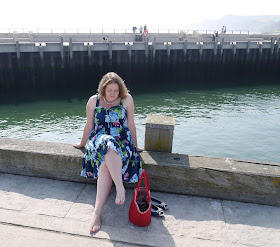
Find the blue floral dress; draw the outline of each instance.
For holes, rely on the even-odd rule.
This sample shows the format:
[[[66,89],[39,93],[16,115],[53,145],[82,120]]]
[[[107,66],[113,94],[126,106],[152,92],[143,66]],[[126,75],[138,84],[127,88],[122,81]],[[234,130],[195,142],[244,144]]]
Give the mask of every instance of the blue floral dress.
[[[99,106],[100,97],[98,94],[94,116],[95,120],[94,124],[94,128],[89,137],[88,144],[87,142],[88,149],[83,158],[83,165],[81,175],[88,178],[97,178],[100,166],[104,160],[104,157],[110,148],[116,151],[121,156],[122,162],[122,177],[124,182],[132,183],[137,182],[141,175],[142,171],[142,163],[133,141],[132,136],[127,125],[127,113],[126,108],[123,107],[123,99],[121,99],[120,105],[114,106],[109,109]]]

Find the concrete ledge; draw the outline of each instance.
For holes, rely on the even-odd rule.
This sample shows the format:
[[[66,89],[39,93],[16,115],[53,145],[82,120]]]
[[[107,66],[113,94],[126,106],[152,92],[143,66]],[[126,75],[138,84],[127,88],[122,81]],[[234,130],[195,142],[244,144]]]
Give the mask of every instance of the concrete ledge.
[[[238,201],[270,205],[276,206],[280,206],[280,164],[221,158],[197,156],[186,155],[155,152],[141,152],[144,167],[148,172],[151,182],[151,190],[156,191],[166,192]],[[86,150],[81,150],[75,149],[72,145],[66,144],[4,138],[0,138],[0,172],[5,173],[33,176],[80,182],[95,183],[95,180],[90,180],[80,177],[80,173],[83,154]],[[134,187],[136,184],[125,184],[129,187]]]

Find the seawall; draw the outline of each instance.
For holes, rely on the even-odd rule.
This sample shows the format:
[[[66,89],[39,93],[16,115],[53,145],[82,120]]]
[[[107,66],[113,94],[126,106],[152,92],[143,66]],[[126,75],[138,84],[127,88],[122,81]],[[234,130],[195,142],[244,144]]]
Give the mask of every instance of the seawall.
[[[237,201],[280,206],[280,164],[223,158],[198,156],[146,151],[144,151],[140,154],[143,161],[143,166],[147,171],[150,177],[151,183],[151,190],[156,191],[190,195]],[[68,144],[4,138],[0,138],[0,172],[30,176],[50,178],[61,180],[89,183],[95,183],[95,180],[90,180],[80,177],[80,173],[83,154],[86,150],[79,150]],[[136,184],[126,184],[127,187],[134,187]]]

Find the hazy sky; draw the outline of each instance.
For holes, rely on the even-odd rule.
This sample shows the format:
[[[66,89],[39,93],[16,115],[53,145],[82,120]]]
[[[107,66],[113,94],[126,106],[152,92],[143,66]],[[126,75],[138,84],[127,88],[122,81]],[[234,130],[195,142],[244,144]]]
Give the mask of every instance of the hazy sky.
[[[160,29],[164,28],[175,29],[181,29],[187,24],[209,19],[218,19],[227,14],[242,15],[276,15],[280,14],[280,0],[253,1],[251,0],[194,0],[190,1],[184,0],[161,1],[155,0],[130,1],[126,0],[100,0],[96,1],[92,0],[71,1],[57,0],[19,0],[6,0],[1,2],[0,28],[100,28],[129,28],[146,24],[151,29]]]

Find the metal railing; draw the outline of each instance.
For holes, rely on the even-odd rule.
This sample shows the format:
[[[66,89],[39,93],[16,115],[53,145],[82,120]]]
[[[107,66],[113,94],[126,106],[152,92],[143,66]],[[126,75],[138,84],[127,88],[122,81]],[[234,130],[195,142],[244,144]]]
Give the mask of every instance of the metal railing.
[[[77,34],[82,33],[86,33],[88,34],[93,33],[99,34],[106,33],[114,33],[112,34],[119,33],[133,33],[133,29],[124,29],[126,28],[120,29],[100,28],[0,28],[0,33],[15,33],[13,32],[22,33],[31,33],[29,32],[38,33],[73,33]],[[183,30],[177,29],[148,29],[149,34],[150,33],[179,33]],[[136,33],[138,33],[138,30],[136,30]]]
[[[76,34],[102,34],[104,33],[109,34],[126,33],[130,34],[134,33],[132,29],[133,28],[129,29],[123,28],[124,29],[96,28],[0,28],[0,33],[15,33],[13,32],[22,33],[31,33],[29,32],[40,34],[48,33],[59,34],[65,33],[66,34],[71,34],[69,33]],[[186,34],[193,34],[193,32],[197,32],[199,34],[214,34],[215,31],[218,31],[219,34],[221,34],[221,30],[192,30],[170,29],[148,29],[148,32],[151,33],[158,34],[162,33],[177,34],[183,32]],[[254,34],[262,34],[259,32],[255,32],[247,30],[227,30],[226,34],[247,34],[245,35]],[[139,33],[139,30],[137,28],[136,33]]]
[[[259,32],[254,32],[247,30],[230,30],[226,31],[226,34],[247,34],[245,35],[254,34],[262,34]],[[219,34],[221,34],[221,31],[217,30],[186,30],[185,33],[188,34],[192,34],[193,32],[197,32],[199,34],[214,34],[214,32],[218,31]]]

